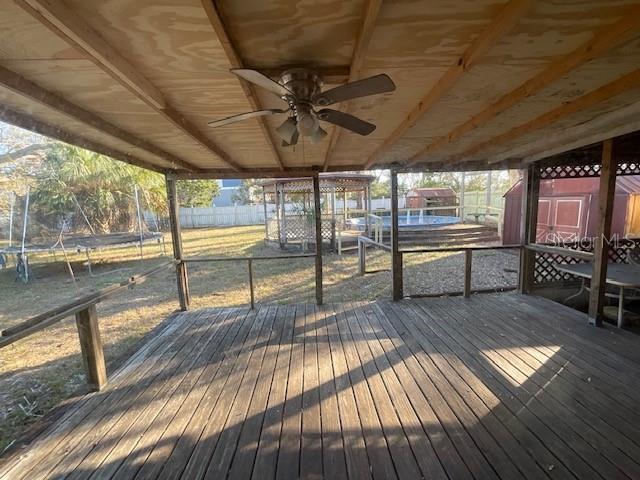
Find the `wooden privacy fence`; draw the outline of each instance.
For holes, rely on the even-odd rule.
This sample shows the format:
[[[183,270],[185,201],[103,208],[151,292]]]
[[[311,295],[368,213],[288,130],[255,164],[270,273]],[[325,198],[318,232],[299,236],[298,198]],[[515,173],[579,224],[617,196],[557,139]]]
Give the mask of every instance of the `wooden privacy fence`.
[[[308,254],[296,254],[272,256],[235,257],[196,257],[184,258],[178,261],[183,264],[194,263],[209,263],[232,262],[247,262],[248,283],[251,310],[255,308],[255,294],[253,270],[253,261],[266,261],[292,259],[317,257],[315,253],[310,253]],[[316,286],[318,282],[318,278],[316,275]],[[188,278],[186,287],[188,292]]]
[[[70,316],[75,315],[81,349],[81,353],[88,383],[91,389],[100,390],[108,382],[102,343],[100,335],[96,305],[104,300],[145,281],[149,276],[173,266],[176,262],[165,262],[141,274],[130,277],[119,284],[111,285],[91,294],[84,296],[64,305],[35,316],[17,325],[3,330],[0,334],[0,349],[8,346],[21,339],[28,337],[53,325]]]

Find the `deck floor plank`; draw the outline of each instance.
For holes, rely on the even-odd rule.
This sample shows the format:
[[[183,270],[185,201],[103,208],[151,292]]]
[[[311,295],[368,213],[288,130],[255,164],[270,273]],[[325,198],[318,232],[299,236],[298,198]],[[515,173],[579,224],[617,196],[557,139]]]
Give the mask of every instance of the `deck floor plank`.
[[[418,478],[640,479],[640,340],[629,333],[586,327],[586,316],[545,299],[514,294],[489,294],[460,297],[316,305],[258,305],[254,311],[244,307],[199,310],[176,315],[114,374],[105,390],[81,398],[37,437],[0,457],[0,479],[64,478],[68,479],[337,478],[367,479]]]

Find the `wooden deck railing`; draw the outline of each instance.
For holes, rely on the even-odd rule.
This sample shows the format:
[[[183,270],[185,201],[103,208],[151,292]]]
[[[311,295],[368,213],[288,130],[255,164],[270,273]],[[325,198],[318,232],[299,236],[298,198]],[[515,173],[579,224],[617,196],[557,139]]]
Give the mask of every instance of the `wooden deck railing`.
[[[264,261],[290,259],[307,258],[316,257],[316,253],[311,253],[309,254],[296,254],[272,256],[254,256],[250,257],[246,256],[234,257],[192,257],[182,258],[179,262],[184,264],[191,263],[211,263],[228,262],[247,261],[247,266],[248,280],[251,310],[255,308],[255,294],[253,274],[253,261]],[[316,284],[319,282],[318,278],[316,276]]]
[[[21,339],[25,338],[43,330],[72,315],[75,315],[81,349],[81,352],[89,386],[95,390],[100,390],[107,382],[107,376],[103,350],[99,329],[96,305],[102,301],[117,294],[122,291],[144,282],[149,276],[173,266],[175,262],[171,261],[163,263],[143,273],[132,276],[123,281],[77,299],[71,302],[35,316],[17,325],[7,328],[0,332],[0,349],[8,346]]]

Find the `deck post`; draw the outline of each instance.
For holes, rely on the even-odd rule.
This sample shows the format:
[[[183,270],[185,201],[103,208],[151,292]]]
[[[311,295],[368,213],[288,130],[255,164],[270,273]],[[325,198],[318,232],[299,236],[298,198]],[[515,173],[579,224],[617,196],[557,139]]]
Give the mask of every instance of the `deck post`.
[[[82,358],[86,373],[87,381],[91,389],[95,391],[101,390],[107,383],[107,376],[103,349],[99,330],[97,312],[95,304],[94,304],[80,311],[75,315],[81,349]]]
[[[255,298],[253,278],[253,268],[252,259],[250,258],[247,260],[248,264],[248,276],[250,295],[250,304],[252,311],[255,307]]]
[[[530,293],[533,287],[535,263],[535,252],[526,248],[526,245],[536,243],[536,238],[540,181],[540,170],[538,166],[534,165],[530,165],[527,169],[523,171],[522,186],[522,194],[521,217],[520,231],[521,243],[523,247],[520,254],[520,261],[518,291],[520,293]]]
[[[316,254],[315,259],[315,275],[316,297],[316,301],[318,305],[323,305],[323,273],[322,250],[322,225],[320,197],[320,186],[319,177],[316,173],[313,177],[312,181],[313,185],[314,207],[315,231]]]
[[[168,206],[174,256],[174,259],[179,263],[176,263],[176,271],[179,301],[180,305],[180,310],[184,311],[188,310],[189,304],[189,291],[187,267],[182,260],[183,253],[177,194],[176,180],[166,177],[166,185],[168,201]]]
[[[391,246],[392,266],[391,270],[392,274],[392,297],[394,301],[402,299],[403,295],[403,283],[402,260],[402,255],[399,249],[398,207],[398,184],[397,171],[393,168],[390,173],[391,191]]]
[[[459,196],[460,194],[459,205],[459,216],[462,223],[464,223],[465,215],[464,217],[465,207],[465,190],[466,176],[466,172],[463,171],[461,174],[461,180],[460,189]]]
[[[472,249],[465,249],[464,254],[465,252],[465,267],[464,276],[463,295],[466,299],[470,297],[471,289],[471,283],[472,261]]]
[[[606,281],[608,257],[608,246],[611,235],[612,214],[615,195],[617,163],[613,156],[613,141],[609,139],[602,142],[602,162],[601,166],[598,205],[598,223],[597,234],[594,245],[593,269],[589,299],[588,319],[590,325],[602,326],[602,314],[605,298]]]

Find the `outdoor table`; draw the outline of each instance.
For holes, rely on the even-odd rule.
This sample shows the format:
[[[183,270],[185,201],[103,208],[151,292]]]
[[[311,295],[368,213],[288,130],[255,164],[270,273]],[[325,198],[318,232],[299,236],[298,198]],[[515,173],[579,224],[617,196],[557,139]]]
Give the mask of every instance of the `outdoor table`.
[[[607,267],[606,283],[619,288],[619,295],[613,295],[609,294],[606,296],[619,298],[618,309],[617,324],[620,329],[623,325],[624,303],[625,298],[624,289],[636,289],[640,288],[640,267],[634,265],[622,263],[609,263]],[[556,269],[582,278],[582,283],[580,291],[565,300],[578,295],[584,291],[590,290],[585,283],[586,279],[591,279],[592,275],[593,265],[590,263],[572,264],[558,263],[554,265]]]

